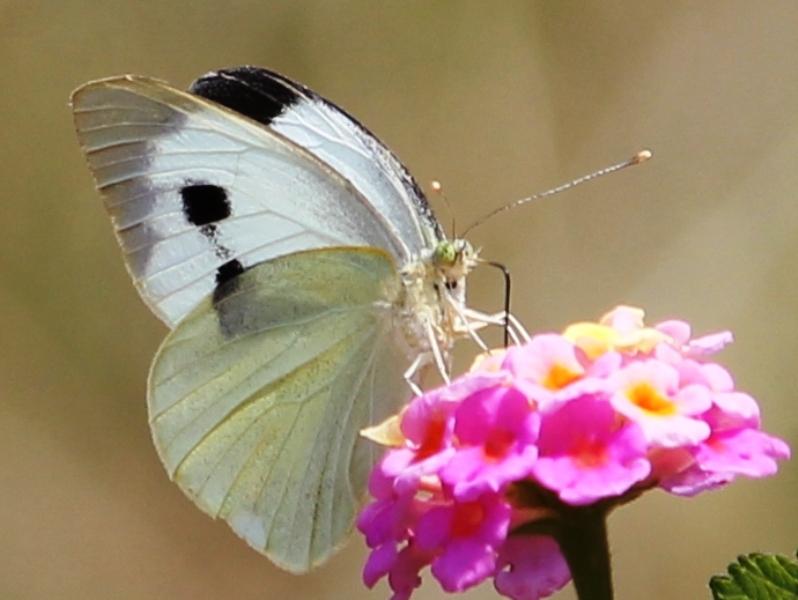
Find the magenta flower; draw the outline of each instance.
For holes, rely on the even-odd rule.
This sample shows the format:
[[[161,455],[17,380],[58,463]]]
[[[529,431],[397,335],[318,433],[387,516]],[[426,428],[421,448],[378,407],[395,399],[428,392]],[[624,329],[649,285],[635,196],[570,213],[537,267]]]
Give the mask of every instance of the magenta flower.
[[[494,385],[469,395],[461,403],[456,412],[454,432],[458,442],[458,448],[446,465],[440,468],[440,479],[450,487],[458,500],[467,501],[474,499],[486,492],[497,492],[507,484],[525,477],[530,471],[538,452],[535,444],[539,428],[540,418],[538,413],[530,409],[529,400],[517,389],[500,385]]]
[[[374,500],[362,511],[357,524],[371,550],[362,576],[369,587],[386,577],[396,600],[408,599],[421,582],[421,573],[427,566],[445,591],[462,591],[492,577],[498,593],[516,600],[539,600],[566,584],[573,572],[576,589],[586,585],[581,563],[575,559],[604,529],[579,530],[584,523],[594,520],[656,486],[683,497],[726,485],[738,476],[761,477],[776,473],[778,460],[789,458],[789,446],[760,429],[760,411],[753,397],[735,389],[733,378],[723,367],[707,360],[732,340],[728,331],[693,339],[690,326],[682,321],[666,321],[652,327],[645,326],[641,309],[620,306],[596,323],[576,323],[562,333],[535,336],[528,343],[486,355],[463,377],[414,399],[401,414],[363,433],[390,448],[371,474],[369,490]]]
[[[577,348],[559,335],[551,334],[537,335],[522,347],[517,346],[509,349],[506,354],[502,366],[515,376],[521,385],[543,403],[555,400],[558,392],[586,375],[588,366]]]
[[[690,450],[693,460],[687,468],[664,478],[659,485],[673,494],[688,496],[729,483],[737,476],[762,477],[774,474],[777,470],[776,459],[786,459],[790,457],[789,447],[781,440],[753,428],[742,428],[737,430],[717,431],[706,441]]]
[[[497,551],[506,538],[510,521],[510,505],[498,494],[487,494],[471,501],[457,502],[431,509],[419,521],[415,539],[420,549],[432,552],[437,556],[432,563],[432,572],[446,591],[462,591],[482,581],[495,571]]]
[[[393,480],[385,475],[379,465],[372,473],[369,484],[369,491],[376,500],[365,507],[358,518],[357,527],[364,534],[367,545],[372,549],[363,570],[363,581],[369,587],[373,587],[381,578],[388,576],[390,586],[394,592],[393,599],[398,600],[410,597],[413,590],[420,585],[419,571],[431,562],[432,556],[418,549],[412,541],[414,525],[430,506],[424,499],[413,492],[399,494],[394,489]]]
[[[395,546],[383,546],[372,551],[367,560],[363,575],[364,583],[370,588],[374,586],[379,579],[387,575],[390,586],[393,592],[390,600],[405,600],[409,598],[414,590],[420,586],[422,581],[419,572],[429,564],[429,557],[426,553],[420,552],[414,544],[410,543],[398,552]]]
[[[621,355],[609,351],[591,362],[584,351],[562,336],[554,334],[543,334],[534,337],[526,344],[508,349],[501,364],[501,368],[509,372],[513,377],[513,384],[525,394],[542,412],[556,404],[565,402],[585,394],[607,390],[606,375],[616,370],[621,362]]]
[[[610,401],[617,412],[641,427],[649,443],[656,446],[673,447],[699,443],[710,435],[709,425],[699,417],[712,406],[711,392],[704,386],[690,385],[680,388],[678,371],[669,365],[655,360],[646,360],[632,363],[618,371],[610,379],[614,391]]]
[[[406,539],[408,533],[406,525],[413,510],[414,494],[399,494],[394,491],[393,479],[386,477],[381,468],[375,468],[370,477],[369,484],[369,493],[376,500],[366,506],[359,516],[357,526],[366,536],[366,541],[369,547],[374,548],[389,542],[393,543]]]
[[[445,401],[439,393],[417,397],[409,404],[404,413],[400,425],[401,432],[407,441],[406,445],[387,454],[382,461],[381,468],[385,476],[394,478],[397,491],[410,490],[416,487],[420,479],[426,475],[435,472],[442,466],[446,464],[453,453],[452,439],[454,423],[453,413],[458,403]]]
[[[542,485],[557,492],[561,500],[571,505],[583,505],[608,496],[620,495],[649,475],[651,467],[646,455],[648,448],[642,429],[633,422],[619,423],[611,404],[605,400],[594,396],[586,396],[563,406],[558,410],[544,417],[541,436],[538,442],[540,457],[533,466],[534,477]]]

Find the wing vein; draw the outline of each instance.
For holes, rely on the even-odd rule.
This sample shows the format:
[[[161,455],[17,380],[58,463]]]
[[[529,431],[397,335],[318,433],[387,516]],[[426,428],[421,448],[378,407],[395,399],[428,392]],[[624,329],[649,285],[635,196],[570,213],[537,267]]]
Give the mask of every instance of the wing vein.
[[[151,170],[147,171],[138,171],[100,182],[98,178],[97,186],[100,191],[105,189],[131,180],[140,179],[148,180],[157,177],[172,175],[195,171],[222,173],[229,176],[235,176],[235,174],[225,169],[214,167],[205,166],[200,168],[194,167],[188,167],[155,171]]]
[[[300,506],[297,502],[294,506],[293,514],[291,518],[291,526],[289,530],[293,532]],[[327,399],[329,400],[335,383],[340,376],[340,372],[345,369],[342,368],[327,387]],[[358,346],[356,350],[351,351],[349,358],[350,361],[356,356],[361,348],[368,340],[370,336],[365,336],[363,341]],[[317,444],[320,438],[321,428],[317,428],[312,445],[312,450],[315,450]],[[285,495],[285,485],[281,494],[278,506],[282,505]],[[350,410],[354,400],[355,394],[349,394],[349,406]],[[345,339],[353,338],[357,333],[363,333],[360,331],[356,331]],[[299,458],[295,458],[292,464],[292,469],[297,463]],[[312,453],[308,456],[308,461],[313,457]],[[328,406],[336,401],[333,400],[328,402]],[[267,546],[271,533],[271,529],[267,540]],[[319,480],[319,485],[323,478],[322,476]],[[317,501],[318,499],[318,485],[317,487]],[[310,544],[307,549],[310,551]],[[336,408],[341,408],[337,405]]]

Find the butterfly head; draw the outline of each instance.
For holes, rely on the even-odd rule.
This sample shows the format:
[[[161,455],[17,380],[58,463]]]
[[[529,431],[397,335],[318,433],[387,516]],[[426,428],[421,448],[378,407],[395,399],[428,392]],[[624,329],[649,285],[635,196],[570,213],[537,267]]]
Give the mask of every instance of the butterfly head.
[[[459,287],[464,291],[463,281],[466,276],[476,265],[478,261],[477,257],[478,253],[469,242],[463,239],[441,240],[434,249],[432,255],[432,263],[444,281],[447,288],[454,293]]]

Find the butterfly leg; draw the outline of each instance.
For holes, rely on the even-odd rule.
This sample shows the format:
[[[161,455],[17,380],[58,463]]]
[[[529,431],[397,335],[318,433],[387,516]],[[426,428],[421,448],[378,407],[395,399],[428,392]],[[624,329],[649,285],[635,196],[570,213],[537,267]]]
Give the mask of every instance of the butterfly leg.
[[[449,369],[445,361],[438,342],[438,338],[435,333],[434,326],[430,323],[426,323],[425,328],[427,337],[434,362],[444,383],[448,385],[450,382],[449,373]]]
[[[520,336],[524,342],[529,341],[531,337],[525,328],[521,323],[512,313],[508,313],[506,318],[511,326]],[[500,313],[503,320],[505,317],[504,312]]]
[[[487,352],[488,348],[486,344],[475,331],[486,324],[482,322],[477,322],[473,319],[469,319],[465,313],[462,302],[448,294],[444,297],[457,316],[460,324],[454,328],[459,332],[465,332],[481,348],[483,352]]]
[[[408,385],[416,396],[422,395],[423,391],[416,382],[415,379],[421,368],[423,366],[429,361],[429,357],[428,353],[419,353],[404,374],[404,378]]]
[[[463,312],[469,322],[476,322],[485,325],[492,325],[505,326],[505,319],[509,325],[508,331],[514,343],[517,344],[530,340],[530,336],[526,330],[512,313],[508,314],[505,318],[505,312],[501,311],[493,314],[489,314],[466,307]]]

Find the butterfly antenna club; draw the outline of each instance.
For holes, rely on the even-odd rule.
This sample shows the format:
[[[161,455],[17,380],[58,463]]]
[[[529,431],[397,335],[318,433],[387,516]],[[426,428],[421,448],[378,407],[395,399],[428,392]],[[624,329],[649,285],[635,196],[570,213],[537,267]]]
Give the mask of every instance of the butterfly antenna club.
[[[430,189],[435,195],[441,198],[451,218],[451,237],[456,239],[456,217],[452,206],[444,192],[441,182],[437,180],[432,180],[430,183]]]

